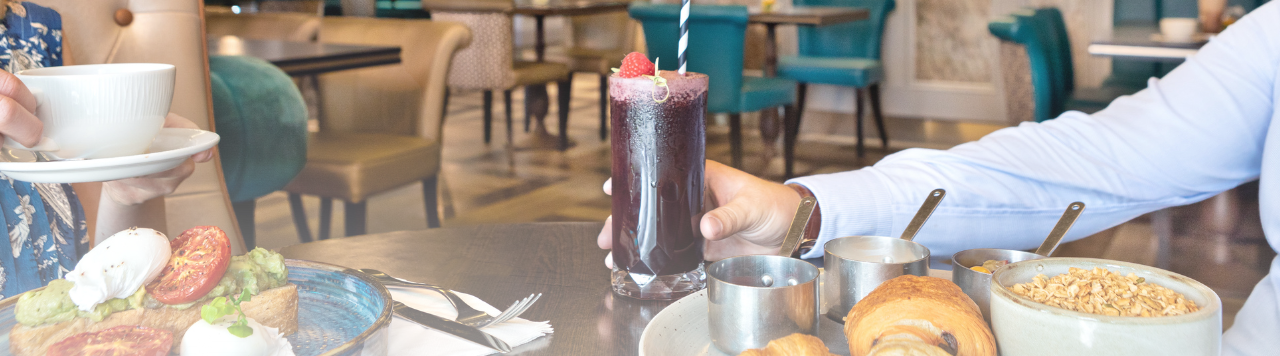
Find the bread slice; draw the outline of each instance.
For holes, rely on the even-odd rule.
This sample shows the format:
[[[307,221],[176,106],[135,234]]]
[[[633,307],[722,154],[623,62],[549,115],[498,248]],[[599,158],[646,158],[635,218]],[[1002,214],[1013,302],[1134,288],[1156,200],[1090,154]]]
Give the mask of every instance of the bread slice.
[[[173,350],[178,350],[183,336],[188,328],[200,319],[200,305],[185,309],[164,308],[156,309],[135,309],[113,313],[100,322],[94,322],[86,318],[79,318],[69,321],[32,327],[20,324],[14,327],[10,332],[10,352],[17,356],[45,356],[50,346],[68,337],[85,332],[94,332],[121,325],[137,325],[169,331],[173,333]],[[245,314],[263,325],[279,329],[282,334],[289,335],[297,331],[298,327],[297,309],[298,305],[298,297],[297,286],[292,283],[284,286],[263,291],[240,306]]]

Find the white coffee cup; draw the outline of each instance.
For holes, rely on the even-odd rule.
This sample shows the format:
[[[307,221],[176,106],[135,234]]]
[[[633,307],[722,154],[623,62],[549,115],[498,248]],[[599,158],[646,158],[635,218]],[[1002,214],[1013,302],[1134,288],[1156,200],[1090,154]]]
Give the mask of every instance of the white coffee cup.
[[[145,153],[163,125],[172,100],[175,76],[175,66],[167,64],[133,63],[52,67],[25,70],[15,74],[31,91],[37,99],[36,116],[44,123],[41,141],[35,147],[26,147],[6,137],[3,145],[8,148],[41,151],[55,159],[91,159],[127,156]]]
[[[1160,20],[1159,27],[1165,42],[1181,42],[1179,43],[1191,42],[1198,29],[1199,24],[1199,20],[1195,18],[1165,18]]]

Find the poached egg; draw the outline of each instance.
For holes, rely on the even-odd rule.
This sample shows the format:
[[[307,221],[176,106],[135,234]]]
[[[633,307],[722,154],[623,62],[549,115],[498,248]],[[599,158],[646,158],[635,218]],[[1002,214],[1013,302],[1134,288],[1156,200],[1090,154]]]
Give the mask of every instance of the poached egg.
[[[264,326],[251,318],[247,318],[248,325],[253,329],[253,333],[247,337],[241,338],[230,333],[227,328],[235,322],[235,316],[228,316],[220,319],[215,323],[211,324],[202,319],[197,321],[187,330],[182,339],[180,349],[180,356],[294,356],[291,343],[279,333],[278,329]]]
[[[169,239],[163,234],[155,230],[146,228],[132,228],[117,233],[100,242],[83,257],[65,279],[75,283],[68,293],[71,300],[82,311],[92,311],[95,306],[113,298],[126,298],[134,294],[144,285],[157,277],[172,256]]]

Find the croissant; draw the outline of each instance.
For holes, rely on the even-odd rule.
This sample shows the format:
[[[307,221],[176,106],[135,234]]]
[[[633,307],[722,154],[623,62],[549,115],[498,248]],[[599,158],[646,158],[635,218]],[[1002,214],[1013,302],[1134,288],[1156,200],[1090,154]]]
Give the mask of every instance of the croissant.
[[[856,304],[847,316],[844,330],[852,356],[875,355],[970,356],[996,356],[996,349],[994,337],[975,303],[952,282],[939,278],[904,275],[885,282]]]
[[[738,356],[837,356],[829,352],[825,344],[818,337],[796,333],[788,336],[770,341],[764,349],[750,349],[743,352]]]

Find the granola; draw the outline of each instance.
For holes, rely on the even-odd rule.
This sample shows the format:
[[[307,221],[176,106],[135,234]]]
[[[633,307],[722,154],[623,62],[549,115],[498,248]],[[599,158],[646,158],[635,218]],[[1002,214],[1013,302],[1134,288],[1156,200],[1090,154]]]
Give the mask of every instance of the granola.
[[[1042,274],[1035,276],[1031,282],[1013,285],[1009,291],[1040,303],[1073,311],[1112,316],[1156,317],[1181,315],[1197,311],[1200,307],[1184,296],[1165,287],[1152,283],[1147,283],[1143,277],[1139,277],[1131,273],[1126,276],[1097,267],[1091,270],[1072,267],[1068,273],[1049,278]]]

